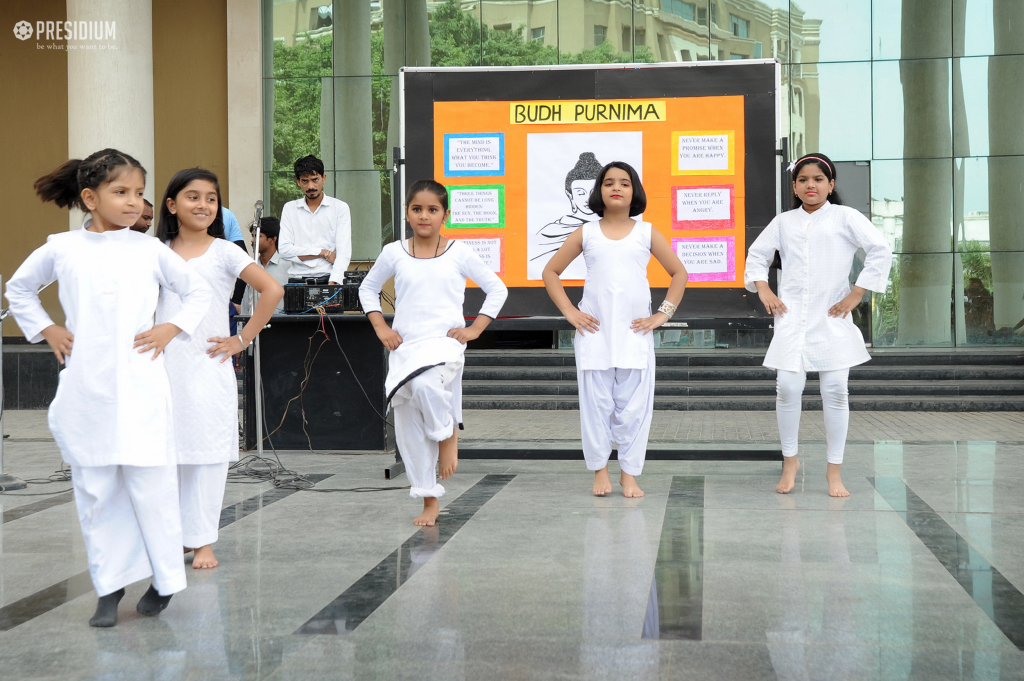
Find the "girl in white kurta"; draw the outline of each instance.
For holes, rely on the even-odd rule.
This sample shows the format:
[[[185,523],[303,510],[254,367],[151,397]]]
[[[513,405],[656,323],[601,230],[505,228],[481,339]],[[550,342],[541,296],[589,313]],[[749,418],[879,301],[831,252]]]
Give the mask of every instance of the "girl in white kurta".
[[[776,316],[774,334],[763,365],[777,370],[777,416],[784,459],[783,474],[776,491],[786,494],[793,489],[799,464],[797,455],[801,400],[807,371],[818,371],[827,439],[827,478],[830,496],[849,497],[840,475],[849,421],[848,380],[849,368],[870,360],[862,335],[849,315],[868,291],[885,292],[893,254],[880,231],[857,210],[841,205],[835,190],[835,167],[822,153],[802,157],[791,167],[797,207],[776,217],[748,249],[745,273],[746,289],[757,292],[768,312]],[[768,270],[777,250],[782,262],[778,297],[768,287]],[[858,248],[866,252],[864,267],[851,291],[849,275]]]
[[[213,290],[213,300],[199,326],[189,338],[174,339],[166,349],[166,365],[171,387],[175,414],[174,434],[177,452],[183,544],[186,550],[194,550],[193,569],[217,567],[217,560],[211,548],[218,536],[220,516],[229,464],[238,460],[238,406],[236,376],[229,357],[242,351],[266,324],[283,294],[283,288],[236,245],[225,240],[221,219],[219,186],[214,173],[194,167],[174,174],[168,186],[160,210],[157,237],[187,261],[190,270],[204,279]],[[239,335],[229,336],[229,321],[225,312],[238,277],[262,293],[250,322]],[[161,293],[157,321],[173,317],[183,304],[179,296],[171,291]]]
[[[451,477],[457,466],[457,425],[462,428],[461,381],[466,343],[477,338],[498,314],[507,296],[507,288],[471,249],[457,240],[448,240],[439,234],[449,212],[446,188],[431,180],[420,180],[408,189],[406,218],[415,232],[412,238],[387,244],[359,288],[360,302],[381,341],[390,352],[385,390],[394,415],[397,444],[411,484],[410,496],[424,499],[424,511],[414,522],[418,525],[434,526],[439,508],[438,498],[446,492],[434,472],[440,462],[440,479]],[[487,296],[474,323],[466,328],[463,307],[467,277],[479,285]],[[380,294],[383,286],[393,275],[395,282],[395,313],[391,329],[381,313]]]
[[[157,615],[186,583],[179,545],[181,541],[170,394],[162,350],[175,336],[192,334],[210,303],[210,291],[201,278],[192,276],[183,260],[150,237],[130,230],[143,209],[144,171],[133,157],[108,148],[81,161],[73,159],[35,183],[38,195],[61,206],[76,206],[91,213],[81,229],[49,236],[45,245],[33,252],[6,285],[12,312],[29,342],[47,341],[64,367],[49,413],[49,426],[65,460],[71,467],[74,494],[87,551],[90,572],[99,600],[91,625],[105,627],[116,625],[118,604],[127,585],[152,575],[154,581],[136,608],[145,615]],[[40,303],[38,291],[56,279],[67,327],[55,325]],[[154,326],[153,319],[160,291],[174,291],[184,300],[177,314]]]
[[[588,469],[596,472],[593,493],[601,497],[613,491],[607,469],[613,443],[617,446],[622,491],[627,498],[644,496],[635,478],[642,473],[653,412],[655,357],[652,331],[669,320],[683,297],[688,273],[665,239],[650,223],[631,219],[646,209],[646,196],[635,169],[623,162],[613,162],[602,168],[588,202],[601,221],[588,223],[573,232],[544,269],[543,276],[547,290],[556,306],[577,330],[575,345],[583,451]],[[583,297],[579,309],[573,306],[561,284],[561,273],[582,252],[587,268]],[[652,315],[647,269],[652,253],[673,279],[659,310]]]

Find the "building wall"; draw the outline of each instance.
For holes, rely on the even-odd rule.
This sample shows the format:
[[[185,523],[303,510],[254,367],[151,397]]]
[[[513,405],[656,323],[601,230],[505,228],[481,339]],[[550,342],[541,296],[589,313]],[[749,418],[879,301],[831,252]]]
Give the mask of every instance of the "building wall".
[[[66,53],[58,50],[38,49],[35,36],[22,42],[13,35],[13,26],[20,21],[66,21],[65,0],[6,0],[0,4],[0,62],[3,66],[3,95],[0,99],[0,153],[4,159],[0,167],[0,186],[4,187],[4,209],[0,224],[0,272],[6,281],[28,255],[45,241],[46,235],[67,230],[67,213],[52,204],[44,204],[36,198],[33,188],[33,180],[67,160],[68,147],[67,64]],[[42,297],[51,315],[58,324],[63,322],[54,286],[43,292]],[[22,336],[15,322],[9,319],[3,325],[4,336]]]
[[[0,274],[9,278],[27,255],[44,243],[46,235],[68,230],[68,212],[37,200],[32,187],[34,180],[68,159],[68,64],[63,42],[39,41],[34,36],[22,42],[12,34],[17,21],[66,21],[67,11],[65,0],[6,0],[0,4],[0,62],[4,70],[4,97],[0,99],[0,130],[5,131],[0,142],[4,163],[0,165],[0,181],[6,190],[4,217],[0,225]],[[153,0],[153,72],[155,140],[155,168],[148,168],[148,181],[158,202],[171,175],[184,167],[203,166],[219,176],[224,204],[230,207],[228,148],[227,21],[226,0]],[[54,285],[41,294],[46,309],[56,323],[64,323]],[[12,320],[4,324],[4,336],[22,336],[21,331]],[[238,207],[239,220],[247,220],[249,206]],[[110,113],[131,124],[131,113]],[[53,43],[55,49],[38,48]],[[258,137],[251,142],[258,147]]]
[[[203,167],[218,175],[223,202],[230,208],[228,167],[227,13],[225,0],[153,0],[154,106],[156,166],[153,173],[157,198],[161,197],[169,179],[178,170],[196,166]]]

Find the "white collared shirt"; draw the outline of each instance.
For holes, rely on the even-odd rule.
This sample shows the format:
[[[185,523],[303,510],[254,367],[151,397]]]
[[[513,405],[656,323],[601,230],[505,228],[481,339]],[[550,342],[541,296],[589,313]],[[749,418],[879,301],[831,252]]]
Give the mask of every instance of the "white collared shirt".
[[[290,262],[289,276],[293,278],[329,275],[331,281],[341,284],[350,261],[351,253],[351,216],[349,206],[344,202],[325,194],[315,212],[311,211],[304,198],[288,202],[282,208],[278,250],[282,258]],[[336,252],[336,258],[333,266],[326,259],[318,258],[303,261],[299,260],[299,256],[316,255],[325,249]]]
[[[774,334],[763,366],[788,371],[829,371],[851,367],[870,360],[863,336],[850,315],[844,317],[829,317],[828,310],[851,293],[849,276],[858,248],[866,252],[863,268],[856,280],[856,285],[871,291],[882,292],[886,290],[893,254],[882,233],[858,211],[849,207],[828,203],[809,215],[802,207],[777,215],[750,247],[746,259],[745,284],[748,291],[756,292],[756,281],[768,281],[769,268],[777,250],[781,254],[782,274],[778,295],[788,311],[774,320]]]
[[[258,264],[266,270],[277,282],[283,286],[288,283],[289,275],[289,267],[290,263],[281,258],[280,253],[276,251],[264,266],[261,259],[257,260]],[[253,311],[253,290],[251,286],[247,286],[245,292],[242,303],[242,314],[251,315]],[[283,297],[275,309],[275,314],[283,312]]]

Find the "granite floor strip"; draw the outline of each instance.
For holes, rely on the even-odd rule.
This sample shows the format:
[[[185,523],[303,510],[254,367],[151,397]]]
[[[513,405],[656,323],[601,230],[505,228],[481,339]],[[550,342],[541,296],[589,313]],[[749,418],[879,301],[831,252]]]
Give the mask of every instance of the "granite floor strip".
[[[73,500],[73,492],[69,491],[14,508],[3,511],[3,524],[14,521],[53,507],[67,503]]]
[[[1013,644],[1024,651],[1024,595],[1012,584],[935,511],[909,488],[900,477],[875,477],[868,479],[883,498],[904,520],[910,528],[961,586]]]
[[[396,591],[409,577],[413,552],[417,554],[417,564],[422,565],[464,526],[481,507],[509,483],[516,475],[487,475],[441,510],[438,523],[438,537],[433,537],[422,531],[418,531],[297,630],[295,634],[311,634],[344,635],[353,631]]]
[[[0,632],[7,631],[50,611],[93,590],[93,586],[89,572],[84,571],[0,608]],[[270,504],[285,498],[301,490],[289,489],[271,489],[229,506],[222,509],[219,528],[223,528]],[[319,482],[335,474],[307,474],[306,478],[314,482]]]
[[[667,501],[651,596],[656,602],[649,605],[648,613],[657,612],[657,621],[653,622],[648,616],[641,637],[651,639],[702,640],[703,612],[703,560],[704,476],[674,476]]]

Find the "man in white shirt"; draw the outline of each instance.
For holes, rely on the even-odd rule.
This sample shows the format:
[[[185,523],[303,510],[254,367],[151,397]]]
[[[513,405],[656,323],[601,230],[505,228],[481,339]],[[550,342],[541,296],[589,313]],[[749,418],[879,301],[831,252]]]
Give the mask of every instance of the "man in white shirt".
[[[324,171],[323,161],[311,155],[297,160],[293,166],[297,184],[304,194],[304,198],[288,202],[282,209],[280,235],[277,247],[281,257],[290,262],[289,283],[342,284],[351,256],[351,217],[348,204],[323,193]]]
[[[289,263],[280,257],[277,246],[279,240],[280,226],[279,219],[272,217],[265,217],[260,219],[260,232],[257,247],[260,265],[282,286],[288,283],[288,275]],[[242,308],[245,314],[251,314],[253,307],[253,293],[251,287],[246,287]],[[283,309],[283,299],[276,308],[275,313],[281,313]],[[257,231],[253,227],[250,231],[254,238]]]

